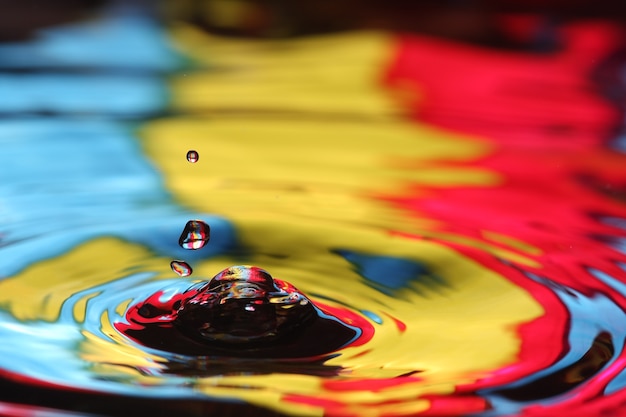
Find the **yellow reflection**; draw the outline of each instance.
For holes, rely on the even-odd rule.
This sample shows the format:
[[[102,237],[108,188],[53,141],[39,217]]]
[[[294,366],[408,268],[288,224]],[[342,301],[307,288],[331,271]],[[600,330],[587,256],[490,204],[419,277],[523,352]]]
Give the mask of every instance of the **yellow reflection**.
[[[172,100],[175,108],[190,112],[218,112],[221,116],[225,111],[275,113],[308,113],[338,116],[342,115],[365,116],[378,119],[399,113],[401,109],[395,101],[379,92],[377,82],[381,76],[380,69],[389,61],[392,50],[392,37],[378,33],[355,33],[290,40],[269,41],[265,40],[234,40],[209,36],[188,26],[180,25],[173,29],[173,34],[179,48],[191,57],[211,68],[211,72],[188,72],[172,81],[175,94]]]
[[[86,330],[81,332],[85,339],[80,346],[80,354],[82,358],[88,362],[92,363],[96,370],[101,366],[108,368],[115,368],[117,373],[120,369],[125,374],[138,376],[136,369],[140,367],[147,367],[160,368],[159,362],[164,362],[163,358],[156,355],[150,354],[128,343],[113,327],[106,311],[105,310],[100,318],[101,327],[100,330],[109,340],[93,334]]]
[[[102,293],[98,291],[83,296],[77,300],[73,307],[73,315],[74,319],[77,323],[81,323],[85,321],[86,316],[87,304],[90,300]],[[37,301],[43,301],[41,300],[34,300]]]
[[[84,244],[61,256],[33,264],[18,274],[0,281],[0,305],[21,321],[32,320],[57,321],[62,304],[67,298],[76,293],[127,275],[125,269],[131,266],[141,265],[149,270],[165,272],[169,264],[154,258],[148,250],[138,245],[124,245],[116,238],[102,238]],[[85,315],[75,309],[86,304],[88,299],[97,295],[97,290],[90,294],[86,294],[78,303],[74,310],[75,319],[81,322]]]
[[[322,410],[304,405],[292,404],[287,407],[281,400],[285,393],[315,396],[320,390],[320,378],[306,375],[283,374],[265,375],[227,376],[216,378],[203,378],[199,380],[196,386],[198,390],[211,396],[226,397],[234,397],[264,407],[272,409],[288,414],[302,416],[320,416],[324,414]]]
[[[512,248],[531,255],[539,255],[543,252],[539,248],[509,236],[503,235],[502,234],[490,231],[483,231],[482,233],[485,238],[494,242],[502,244],[508,246]]]

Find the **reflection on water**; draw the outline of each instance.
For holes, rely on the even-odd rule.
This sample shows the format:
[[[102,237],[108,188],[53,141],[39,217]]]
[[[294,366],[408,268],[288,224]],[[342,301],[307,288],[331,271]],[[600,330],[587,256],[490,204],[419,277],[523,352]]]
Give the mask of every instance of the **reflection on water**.
[[[274,41],[221,39],[181,24],[165,30],[141,15],[120,12],[88,22],[44,31],[31,41],[1,45],[0,196],[0,337],[11,342],[0,346],[1,387],[0,401],[117,415],[142,407],[154,414],[203,415],[250,407],[257,413],[346,416],[359,415],[596,415],[618,409],[625,397],[624,338],[626,327],[626,161],[620,136],[623,105],[612,102],[623,88],[620,29],[600,22],[563,25],[557,30],[564,48],[547,54],[494,50],[424,37],[367,32]],[[263,303],[267,290],[244,281],[211,287],[209,279],[228,267],[257,264],[276,277],[277,306]],[[228,345],[239,337],[257,337],[268,345],[253,348]],[[198,309],[210,305],[215,327],[205,327]],[[181,346],[172,326],[196,344]],[[280,306],[302,306],[297,315],[284,314]],[[71,391],[72,400],[60,402],[58,390]],[[100,394],[116,395],[117,407],[101,399]],[[274,340],[284,329],[290,338]]]

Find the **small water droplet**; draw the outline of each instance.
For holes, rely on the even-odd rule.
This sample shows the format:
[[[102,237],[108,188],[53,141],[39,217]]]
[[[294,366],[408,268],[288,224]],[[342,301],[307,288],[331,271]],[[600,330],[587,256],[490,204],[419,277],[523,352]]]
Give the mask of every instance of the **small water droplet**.
[[[182,248],[192,250],[202,249],[210,238],[210,228],[207,224],[200,220],[189,220],[187,223],[179,239],[179,244]]]
[[[199,159],[199,155],[197,151],[193,150],[189,150],[187,153],[187,160],[191,163],[196,163]]]
[[[178,260],[173,260],[170,264],[172,270],[177,274],[182,277],[186,277],[191,275],[193,271],[191,267],[187,262]]]

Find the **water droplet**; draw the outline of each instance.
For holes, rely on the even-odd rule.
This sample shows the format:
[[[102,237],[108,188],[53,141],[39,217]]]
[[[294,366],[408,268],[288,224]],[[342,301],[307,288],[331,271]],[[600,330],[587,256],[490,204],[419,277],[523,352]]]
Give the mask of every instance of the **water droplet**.
[[[179,239],[179,244],[182,248],[192,250],[202,249],[210,238],[210,228],[207,224],[200,220],[189,220],[187,223]]]
[[[186,277],[191,275],[193,271],[191,267],[187,262],[178,260],[173,260],[170,264],[172,270],[177,274],[182,277]]]
[[[191,163],[196,163],[199,159],[199,155],[197,151],[193,150],[189,150],[187,153],[187,160]]]

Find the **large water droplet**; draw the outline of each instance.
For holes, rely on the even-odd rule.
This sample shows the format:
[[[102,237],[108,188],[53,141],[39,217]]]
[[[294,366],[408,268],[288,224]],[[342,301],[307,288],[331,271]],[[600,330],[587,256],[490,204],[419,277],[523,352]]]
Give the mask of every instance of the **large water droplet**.
[[[196,163],[199,159],[199,155],[197,151],[193,150],[189,150],[187,153],[187,160],[191,163]]]
[[[179,244],[182,248],[192,250],[202,249],[210,238],[210,228],[207,224],[200,220],[189,220],[187,223],[179,239]]]
[[[193,271],[192,268],[187,262],[178,260],[173,260],[170,264],[172,270],[177,274],[182,277],[186,277],[191,275]]]

